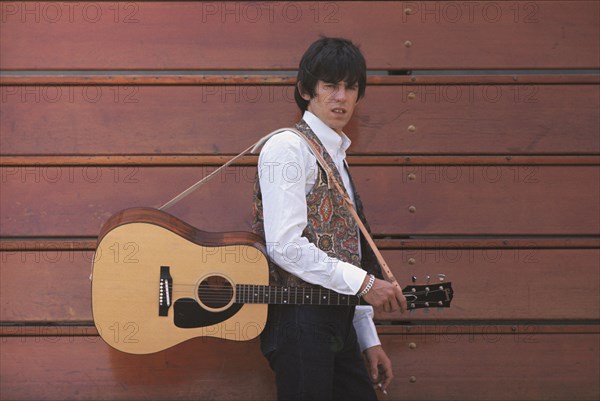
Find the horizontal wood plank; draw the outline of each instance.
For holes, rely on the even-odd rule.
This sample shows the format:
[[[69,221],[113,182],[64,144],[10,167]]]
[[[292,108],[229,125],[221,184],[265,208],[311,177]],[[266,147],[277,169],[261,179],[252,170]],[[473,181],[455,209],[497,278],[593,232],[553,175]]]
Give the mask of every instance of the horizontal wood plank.
[[[376,69],[598,68],[599,28],[597,23],[598,3],[592,0],[563,2],[547,1],[515,2],[434,2],[279,2],[275,3],[229,2],[157,2],[109,3],[80,2],[76,5],[50,2],[18,2],[2,3],[3,31],[0,49],[3,55],[0,65],[2,69],[237,69],[296,69],[301,54],[320,34],[351,38],[361,44],[370,67]]]
[[[0,85],[164,85],[294,85],[296,81],[296,74],[285,73],[271,74],[239,74],[223,72],[216,74],[196,73],[192,72],[174,73],[165,72],[158,74],[151,72],[121,71],[106,71],[101,74],[82,71],[59,71],[53,72],[35,71],[0,71]],[[431,84],[452,84],[457,85],[476,84],[600,84],[600,76],[583,71],[575,71],[568,73],[553,71],[539,71],[534,74],[517,71],[512,74],[474,74],[466,75],[424,74],[386,75],[380,72],[367,70],[367,85]]]
[[[0,140],[2,155],[205,155],[236,154],[276,128],[293,125],[300,117],[291,86],[244,85],[240,86],[51,86],[1,86],[3,114],[0,118]],[[346,131],[353,141],[350,154],[365,155],[453,155],[584,155],[600,153],[598,129],[600,125],[600,85],[444,85],[410,85],[369,87]]]
[[[600,315],[600,296],[596,287],[600,277],[599,263],[600,249],[573,249],[569,250],[553,249],[477,249],[433,248],[398,251],[384,250],[383,255],[392,267],[396,277],[403,286],[409,284],[411,277],[417,277],[417,284],[426,283],[428,275],[433,288],[438,281],[438,274],[445,274],[444,281],[451,281],[455,292],[451,307],[447,309],[411,312],[407,315],[378,312],[376,317],[381,320],[405,320],[414,321],[434,319],[488,319],[492,320],[531,319],[597,319]],[[566,271],[572,272],[576,276],[564,275]],[[513,272],[519,272],[517,278]]]
[[[383,337],[383,346],[392,352],[392,362],[396,378],[389,390],[389,399],[410,400],[488,400],[492,401],[507,400],[595,400],[600,393],[600,385],[597,379],[600,361],[597,357],[600,337],[596,335],[547,335],[505,336],[484,332],[471,335],[455,335],[442,332],[436,336],[414,338],[397,336]]]
[[[402,286],[410,284],[412,275],[417,278],[417,284],[426,284],[426,276],[431,276],[431,286],[438,282],[438,274],[446,274],[445,281],[451,281],[455,294],[450,308],[441,310],[433,308],[426,312],[421,310],[403,314],[376,313],[379,320],[398,320],[414,323],[440,320],[598,320],[600,300],[597,287],[600,277],[598,262],[600,255],[600,249],[481,249],[433,248],[435,249],[384,250],[383,255]],[[90,251],[1,251],[2,264],[0,286],[3,295],[0,301],[0,320],[7,322],[72,322],[91,321],[91,284],[89,280],[93,255]],[[125,249],[125,244],[117,244],[109,249],[101,249],[95,258],[124,258],[132,256],[130,249]],[[518,279],[509,272],[519,271]]]
[[[207,339],[188,342],[168,352],[140,356],[122,353],[111,348],[98,337],[81,337],[61,338],[47,336],[40,338],[2,338],[1,386],[4,399],[31,399],[48,400],[67,399],[96,400],[101,399],[142,400],[146,399],[159,400],[221,399],[232,400],[247,399],[254,400],[275,398],[272,373],[260,353],[257,341],[245,343],[229,343]],[[25,378],[29,381],[28,386],[23,382]],[[40,362],[34,367],[33,360]],[[20,355],[24,352],[29,356]]]
[[[379,235],[598,235],[600,231],[600,212],[597,207],[600,197],[600,168],[593,166],[354,166],[352,172],[361,193],[372,228]],[[202,177],[213,171],[214,167],[32,167],[0,167],[3,189],[0,195],[0,205],[2,210],[0,234],[4,236],[97,236],[101,226],[112,214],[129,207],[159,207]],[[255,177],[255,167],[229,167],[210,182],[172,208],[171,212],[192,225],[207,231],[229,231],[248,230],[250,226],[252,189]]]
[[[352,155],[347,157],[348,163],[352,165],[368,165],[372,166],[393,165],[418,166],[429,165],[444,165],[448,166],[465,165],[473,166],[478,165],[536,166],[545,165],[600,165],[600,155],[545,155],[541,156],[507,155],[503,156],[497,155],[453,155],[449,156],[435,155],[413,155],[409,156],[379,155]],[[16,156],[0,156],[0,166],[14,166],[23,167],[34,166],[39,167],[56,166],[60,167],[81,166],[109,166],[113,167],[122,166],[220,166],[231,160],[235,155],[102,155],[18,155]],[[253,154],[241,157],[230,165],[234,166],[251,166],[257,164],[258,156]]]
[[[539,321],[445,321],[422,321],[412,324],[390,324],[391,322],[376,322],[376,328],[379,336],[389,336],[393,335],[408,336],[418,336],[450,334],[467,334],[472,335],[509,334],[516,337],[543,334],[600,334],[599,321]],[[98,336],[99,332],[93,323],[89,322],[1,322],[0,327],[0,336],[5,337],[91,337]]]
[[[592,236],[555,237],[539,237],[529,236],[527,237],[507,237],[487,238],[483,237],[457,238],[422,237],[418,238],[375,238],[374,240],[379,249],[514,249],[571,249],[600,248],[600,238]],[[51,251],[92,251],[96,249],[97,238],[27,237],[0,237],[0,251],[36,251],[40,252]]]
[[[230,343],[218,340],[195,339],[163,352],[150,355],[130,355],[113,350],[96,337],[4,337],[0,363],[3,398],[48,400],[69,399],[93,400],[103,398],[118,400],[144,400],[237,399],[256,400],[275,399],[274,379],[266,361],[260,354],[258,342]],[[599,385],[598,334],[514,335],[499,335],[489,330],[479,333],[458,335],[453,332],[441,332],[431,335],[382,335],[383,345],[391,358],[395,376],[387,400],[491,400],[596,400],[600,394]]]

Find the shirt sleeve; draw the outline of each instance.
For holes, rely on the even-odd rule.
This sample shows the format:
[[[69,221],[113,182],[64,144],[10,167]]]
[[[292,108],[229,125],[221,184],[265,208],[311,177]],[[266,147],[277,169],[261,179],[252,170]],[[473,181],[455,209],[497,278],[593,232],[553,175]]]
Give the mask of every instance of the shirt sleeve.
[[[317,171],[316,160],[305,143],[292,132],[285,132],[276,135],[267,142],[260,153],[258,165],[263,208],[265,239],[269,256],[277,265],[309,283],[319,285],[337,292],[350,295],[358,293],[366,275],[366,271],[358,267],[329,256],[301,235],[308,223],[307,216],[306,190],[314,180]]]
[[[368,305],[360,305],[356,307],[353,322],[353,324],[357,334],[357,338],[361,352],[371,347],[382,344],[379,339],[373,319],[374,314],[373,307]]]

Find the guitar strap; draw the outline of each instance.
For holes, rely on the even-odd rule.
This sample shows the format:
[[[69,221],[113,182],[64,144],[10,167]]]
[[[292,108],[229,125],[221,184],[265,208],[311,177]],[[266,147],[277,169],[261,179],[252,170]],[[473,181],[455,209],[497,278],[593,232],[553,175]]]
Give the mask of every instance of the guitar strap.
[[[344,200],[345,207],[348,209],[374,253],[386,279],[402,291],[402,289],[378,249],[369,233],[357,214],[352,202],[335,177],[333,173],[320,152],[310,140],[302,133],[294,128],[281,128],[271,132],[246,149],[241,153],[234,157],[211,173],[188,188],[160,207],[159,210],[165,210],[178,202],[193,192],[216,175],[220,171],[228,166],[247,153],[256,153],[264,144],[268,139],[277,134],[286,131],[291,131],[303,139],[307,144],[316,158],[319,164],[324,170],[328,178],[328,183],[332,183],[337,191],[341,194]]]

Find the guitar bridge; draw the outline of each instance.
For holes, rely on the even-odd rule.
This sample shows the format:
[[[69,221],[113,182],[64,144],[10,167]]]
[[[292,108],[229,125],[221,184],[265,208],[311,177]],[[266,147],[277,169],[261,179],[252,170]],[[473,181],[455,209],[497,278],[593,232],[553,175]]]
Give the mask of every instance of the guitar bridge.
[[[172,278],[170,274],[170,266],[161,266],[160,272],[159,291],[159,316],[168,316],[168,311],[172,303],[172,294],[173,282]]]

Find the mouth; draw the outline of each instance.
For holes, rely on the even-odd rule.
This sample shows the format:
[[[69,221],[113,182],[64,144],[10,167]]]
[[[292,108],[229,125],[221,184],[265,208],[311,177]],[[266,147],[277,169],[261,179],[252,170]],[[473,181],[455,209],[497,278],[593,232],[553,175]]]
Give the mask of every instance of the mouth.
[[[339,114],[341,115],[346,114],[346,109],[342,108],[334,108],[330,110],[335,114]]]

